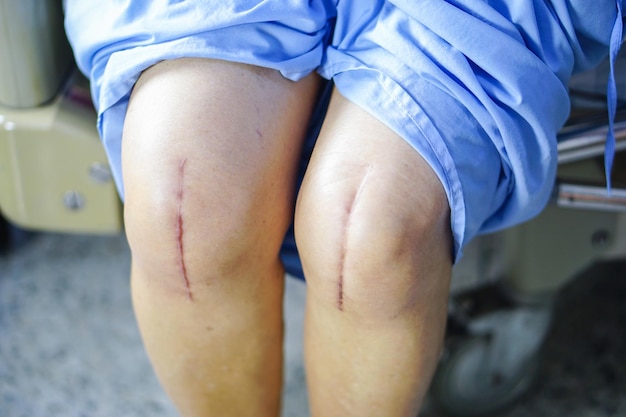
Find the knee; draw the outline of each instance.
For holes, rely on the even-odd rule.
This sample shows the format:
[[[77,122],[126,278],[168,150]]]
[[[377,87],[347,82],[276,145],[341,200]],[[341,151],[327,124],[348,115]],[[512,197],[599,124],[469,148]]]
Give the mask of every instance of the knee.
[[[221,192],[203,192],[199,184],[192,185],[185,182],[186,169],[184,160],[172,168],[171,173],[141,186],[142,181],[128,181],[126,189],[125,214],[126,232],[131,251],[134,270],[140,269],[143,276],[171,291],[190,297],[201,289],[229,278],[251,276],[245,268],[258,270],[260,276],[266,268],[274,268],[278,262],[278,253],[286,222],[264,216],[263,208],[268,206],[244,193],[237,193],[234,189],[226,199]]]
[[[310,292],[313,296],[338,309],[378,317],[395,317],[405,309],[415,307],[425,295],[432,279],[444,279],[451,266],[451,240],[449,228],[449,210],[445,195],[425,195],[400,198],[389,189],[379,187],[373,174],[368,171],[351,187],[306,187],[301,195],[296,214],[296,236]]]

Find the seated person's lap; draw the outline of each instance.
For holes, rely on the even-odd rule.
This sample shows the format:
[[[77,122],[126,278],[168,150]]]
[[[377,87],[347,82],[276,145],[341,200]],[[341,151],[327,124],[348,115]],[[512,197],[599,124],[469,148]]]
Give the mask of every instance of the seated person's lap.
[[[166,6],[154,1],[149,8],[130,7],[123,13],[102,2],[97,8],[87,3],[67,1],[68,30],[82,70],[90,74],[100,115],[99,126],[121,195],[125,193],[121,173],[121,139],[130,93],[141,72],[157,62],[182,57],[198,57],[240,62],[270,68],[295,81],[316,70],[324,77],[333,80],[341,94],[389,127],[424,159],[440,182],[449,202],[455,259],[465,243],[479,232],[504,227],[523,220],[540,211],[548,196],[555,167],[555,133],[567,115],[567,96],[562,87],[565,70],[550,68],[537,58],[543,51],[529,51],[519,34],[532,37],[532,26],[526,34],[520,22],[487,4],[469,1],[476,10],[465,10],[440,0],[416,4],[404,1],[337,2],[325,0],[283,3],[272,1],[239,1],[237,11],[218,1],[209,9],[205,2],[184,2]],[[537,33],[558,25],[558,21],[538,21]],[[503,54],[495,58],[491,50],[497,44]],[[81,28],[89,27],[90,36],[81,36]]]

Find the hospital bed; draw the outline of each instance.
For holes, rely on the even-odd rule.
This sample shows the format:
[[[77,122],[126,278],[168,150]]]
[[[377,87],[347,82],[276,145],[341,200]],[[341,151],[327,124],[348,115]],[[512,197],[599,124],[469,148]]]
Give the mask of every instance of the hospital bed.
[[[430,392],[433,402],[447,415],[482,416],[507,406],[530,387],[539,367],[542,345],[552,325],[552,309],[559,290],[579,272],[598,260],[626,256],[626,111],[620,110],[616,119],[617,155],[611,196],[607,196],[602,163],[607,122],[602,93],[588,88],[590,77],[606,80],[602,68],[573,80],[572,97],[575,108],[569,122],[560,135],[558,176],[550,204],[537,218],[516,227],[476,238],[465,250],[465,255],[455,267],[449,310],[449,328],[446,348]],[[64,33],[60,0],[0,0],[0,215],[9,222],[22,228],[41,231],[114,234],[122,231],[122,209],[96,129],[96,115],[90,100],[88,82],[76,71]],[[497,288],[487,302],[477,306],[473,295],[485,288]]]
[[[554,304],[560,289],[595,262],[613,259],[626,259],[626,107],[618,99],[618,111],[615,119],[616,155],[613,169],[611,194],[607,193],[604,169],[604,151],[608,128],[605,91],[608,74],[608,61],[592,71],[574,76],[569,86],[572,105],[571,116],[559,135],[558,152],[558,171],[551,201],[541,214],[527,223],[496,233],[480,236],[469,244],[461,261],[455,266],[449,310],[449,326],[447,347],[431,388],[431,398],[446,415],[467,417],[489,415],[505,407],[520,397],[531,387],[539,370],[543,343],[551,328]],[[616,65],[621,99],[626,97],[626,53],[620,53]],[[488,302],[484,302],[484,291],[489,294]]]

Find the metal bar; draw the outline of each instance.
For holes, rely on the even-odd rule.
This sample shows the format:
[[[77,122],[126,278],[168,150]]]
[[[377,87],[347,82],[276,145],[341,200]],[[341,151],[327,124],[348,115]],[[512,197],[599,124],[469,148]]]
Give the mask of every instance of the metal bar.
[[[558,163],[561,164],[573,162],[599,156],[604,154],[606,137],[608,132],[608,126],[603,126],[594,128],[585,129],[570,132],[559,137],[558,150]],[[626,121],[615,124],[614,129],[616,142],[615,151],[626,150]]]
[[[557,204],[559,207],[598,210],[613,212],[626,212],[626,189],[612,189],[610,195],[605,187],[568,184],[558,184]]]

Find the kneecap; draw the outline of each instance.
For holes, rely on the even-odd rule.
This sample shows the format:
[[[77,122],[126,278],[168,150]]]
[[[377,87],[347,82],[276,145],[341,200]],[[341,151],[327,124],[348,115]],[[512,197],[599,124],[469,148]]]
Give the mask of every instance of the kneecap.
[[[378,186],[374,173],[368,168],[352,190],[328,195],[328,190],[319,190],[322,195],[315,198],[302,197],[296,217],[296,234],[306,276],[311,291],[342,311],[350,309],[364,314],[381,314],[393,317],[399,310],[418,302],[422,289],[429,279],[436,279],[439,269],[450,267],[450,256],[449,212],[446,201],[431,201],[415,204],[415,197],[404,200],[394,191]]]

